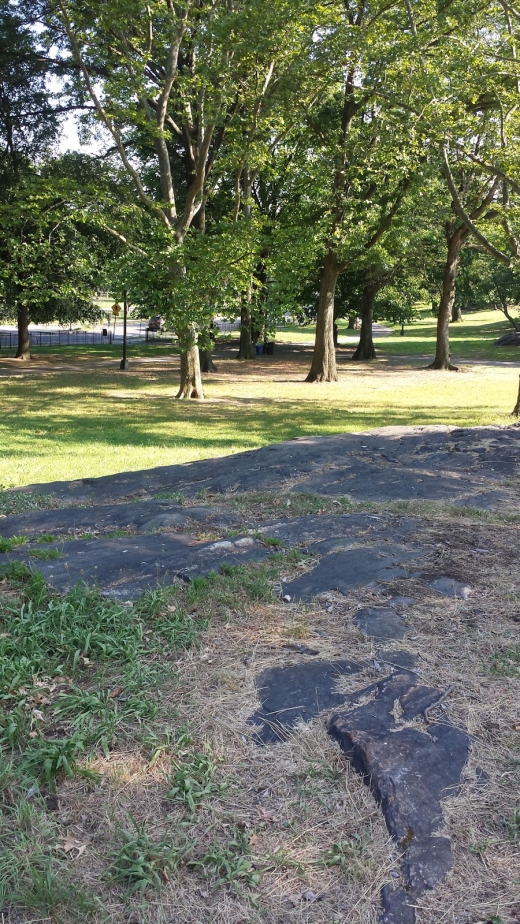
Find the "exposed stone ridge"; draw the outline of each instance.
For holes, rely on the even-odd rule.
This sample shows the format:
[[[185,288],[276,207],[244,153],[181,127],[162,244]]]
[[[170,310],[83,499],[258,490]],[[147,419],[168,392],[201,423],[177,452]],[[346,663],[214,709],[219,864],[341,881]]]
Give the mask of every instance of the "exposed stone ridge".
[[[436,834],[442,824],[442,800],[457,789],[469,750],[469,740],[466,734],[446,720],[426,725],[425,711],[439,700],[443,691],[436,688],[417,685],[414,676],[407,672],[396,673],[347,699],[352,706],[358,698],[371,694],[373,698],[363,705],[333,716],[329,723],[329,732],[336,739],[356,770],[360,773],[381,806],[390,834],[402,851],[401,879],[396,881],[395,887],[385,886],[382,893],[383,924],[413,924],[415,920],[414,903],[425,890],[435,888],[445,877],[454,864],[449,839]],[[421,717],[423,725],[413,721]]]

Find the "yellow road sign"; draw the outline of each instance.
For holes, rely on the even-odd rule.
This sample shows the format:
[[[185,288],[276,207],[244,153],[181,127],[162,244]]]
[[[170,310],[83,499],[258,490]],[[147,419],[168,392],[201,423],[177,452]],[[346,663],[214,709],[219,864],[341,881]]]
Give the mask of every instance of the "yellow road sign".
[[[111,307],[111,311],[113,315],[117,316],[121,311],[121,306],[116,303]]]

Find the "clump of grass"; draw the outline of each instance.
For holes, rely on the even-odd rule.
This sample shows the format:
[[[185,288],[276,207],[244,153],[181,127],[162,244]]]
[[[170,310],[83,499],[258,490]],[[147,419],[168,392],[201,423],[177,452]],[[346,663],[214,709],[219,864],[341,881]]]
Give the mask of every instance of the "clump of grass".
[[[169,492],[160,492],[154,495],[154,500],[168,500],[170,499],[176,501],[179,505],[183,506],[186,502],[186,498],[182,491],[177,491]]]
[[[504,677],[516,677],[520,676],[520,645],[512,645],[495,652],[490,660],[485,666],[486,670],[492,674]]]
[[[24,544],[28,541],[26,536],[14,536],[12,537],[0,537],[0,553],[5,553],[10,551],[16,547],[18,547]]]
[[[347,873],[353,878],[355,878],[364,872],[364,866],[360,858],[363,852],[363,846],[361,837],[355,834],[352,838],[338,841],[329,848],[325,850],[318,863],[326,868],[338,867],[343,871]]]
[[[180,760],[176,760],[170,778],[170,788],[167,797],[174,802],[178,802],[188,807],[192,814],[196,812],[197,805],[207,799],[222,792],[224,787],[215,783],[214,778],[216,767],[215,761],[208,755],[203,753],[185,752]]]
[[[28,741],[21,756],[20,763],[22,770],[27,776],[35,778],[46,784],[53,790],[56,778],[61,775],[72,777],[79,770],[77,762],[80,755],[85,750],[84,739],[78,735],[73,735],[64,739],[52,740],[39,737]],[[80,770],[83,775],[89,775],[88,771]]]
[[[508,837],[512,844],[516,845],[520,845],[520,805],[512,813],[504,822]]]
[[[326,497],[310,492],[293,492],[282,495],[265,491],[261,492],[251,492],[231,496],[230,501],[231,508],[242,514],[254,514],[261,510],[263,516],[273,516],[295,517],[305,515],[349,513],[363,506],[363,502],[356,502],[347,496],[332,498]],[[259,537],[266,541],[264,536]]]
[[[201,871],[207,878],[211,879],[216,887],[237,882],[252,886],[258,885],[260,878],[260,873],[254,869],[249,844],[248,834],[241,831],[236,831],[234,836],[224,844],[213,843],[199,859],[190,859],[186,865]]]
[[[149,835],[144,824],[139,825],[130,814],[131,830],[120,829],[119,834],[120,845],[106,873],[106,878],[114,882],[124,882],[132,893],[139,891],[143,893],[150,887],[159,889],[163,883],[168,882],[170,874],[175,870],[185,855],[185,848],[170,840],[164,839],[154,843]]]
[[[55,560],[60,559],[62,554],[60,550],[56,549],[33,549],[30,553],[30,558],[37,560]]]
[[[0,515],[7,516],[26,513],[36,510],[43,509],[51,509],[60,505],[52,495],[45,495],[38,492],[31,492],[13,491],[0,488]]]

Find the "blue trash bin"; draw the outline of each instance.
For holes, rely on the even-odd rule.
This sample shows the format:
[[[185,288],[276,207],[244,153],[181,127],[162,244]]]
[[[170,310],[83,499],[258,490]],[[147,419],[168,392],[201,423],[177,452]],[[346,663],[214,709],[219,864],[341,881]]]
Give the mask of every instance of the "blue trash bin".
[[[256,354],[259,355],[263,355],[264,353],[264,345],[262,344],[256,344]]]

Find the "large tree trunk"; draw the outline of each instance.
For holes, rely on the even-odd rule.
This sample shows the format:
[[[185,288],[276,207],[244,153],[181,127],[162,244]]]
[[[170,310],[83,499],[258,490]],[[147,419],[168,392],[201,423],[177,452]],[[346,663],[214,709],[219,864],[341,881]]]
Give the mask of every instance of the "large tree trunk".
[[[252,360],[256,355],[252,341],[252,328],[251,305],[251,287],[249,292],[245,295],[241,307],[241,321],[239,349],[236,359]]]
[[[463,321],[462,309],[460,305],[456,305],[455,301],[452,307],[451,318],[452,323],[461,322]]]
[[[376,352],[374,347],[372,329],[374,310],[375,298],[378,288],[374,283],[366,281],[363,289],[362,302],[361,326],[359,343],[352,357],[353,360],[365,361],[375,359],[376,357]]]
[[[17,314],[18,344],[15,358],[22,360],[30,360],[29,314],[27,306],[19,306]]]
[[[199,350],[200,358],[201,369],[202,373],[210,373],[217,372],[217,368],[214,362],[212,357],[211,350]]]
[[[427,368],[443,370],[458,371],[458,367],[452,365],[450,359],[449,326],[456,294],[456,281],[460,260],[460,253],[464,238],[464,229],[460,228],[447,238],[448,246],[448,253],[444,273],[442,291],[437,320],[436,354],[433,363]]]
[[[180,388],[175,398],[182,399],[197,399],[204,400],[204,395],[201,374],[199,352],[197,344],[197,336],[195,328],[192,324],[190,327],[182,331],[179,336],[179,340],[181,345],[180,362]]]
[[[334,305],[335,290],[339,272],[337,258],[335,252],[329,251],[326,255],[320,275],[320,289],[314,353],[310,371],[305,381],[310,382],[326,382],[337,381],[336,359],[333,339]]]

